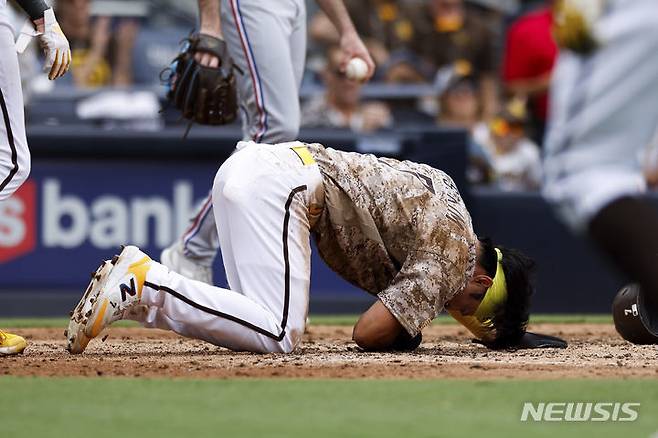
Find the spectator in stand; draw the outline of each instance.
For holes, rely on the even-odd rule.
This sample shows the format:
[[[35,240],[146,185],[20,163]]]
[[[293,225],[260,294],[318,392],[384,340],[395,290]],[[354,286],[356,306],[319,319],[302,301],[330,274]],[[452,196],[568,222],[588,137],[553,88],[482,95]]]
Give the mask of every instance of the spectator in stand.
[[[72,64],[71,73],[74,84],[79,87],[86,88],[92,88],[109,85],[111,80],[111,69],[107,55],[110,36],[110,19],[105,17],[92,21],[90,13],[90,0],[58,0],[56,4],[56,13],[59,18],[61,28],[69,38],[72,54]]]
[[[479,131],[475,139],[483,146],[490,161],[492,180],[502,190],[512,191],[525,190],[537,190],[541,183],[541,159],[539,146],[527,137],[525,130],[527,122],[526,102],[518,99],[512,99],[500,113],[489,122],[487,131]]]
[[[447,127],[458,127],[470,130],[474,129],[481,120],[481,104],[479,98],[478,82],[474,76],[472,76],[469,64],[465,63],[458,63],[443,68],[438,72],[436,81],[437,87],[441,90],[439,96],[439,109],[437,121],[439,125]]]
[[[301,123],[302,127],[329,127],[350,129],[356,132],[370,132],[391,126],[393,121],[390,109],[385,103],[376,101],[361,103],[360,91],[363,83],[348,79],[339,69],[342,53],[339,46],[330,46],[327,51],[326,64],[321,74],[326,90],[324,95],[313,98],[304,104],[301,111],[302,117]]]
[[[511,25],[507,34],[505,50],[503,56],[503,80],[506,91],[511,96],[528,100],[531,129],[530,134],[535,141],[541,144],[545,128],[548,104],[548,90],[552,71],[558,52],[557,46],[552,34],[552,6],[553,0],[547,0],[543,6],[522,16]]]
[[[474,13],[465,6],[463,0],[431,0],[426,3],[424,13],[420,14],[416,23],[416,31],[410,45],[411,50],[421,60],[415,65],[422,65],[419,74],[429,81],[434,80],[434,74],[442,67],[458,63],[468,63],[472,69],[472,75],[476,78],[482,106],[482,115],[485,119],[495,114],[498,105],[497,92],[498,94],[497,78],[496,53],[493,36],[488,27],[479,14]]]
[[[436,85],[441,91],[439,95],[439,109],[437,119],[437,124],[442,127],[464,129],[469,132],[468,141],[469,167],[467,171],[467,179],[473,183],[485,183],[490,181],[492,177],[490,155],[477,140],[487,136],[487,126],[482,120],[482,108],[479,96],[478,82],[475,77],[471,75],[470,65],[462,62],[440,69],[436,77]]]
[[[62,29],[69,37],[72,54],[72,80],[77,87],[86,88],[93,88],[112,85],[117,86],[128,86],[132,84],[132,51],[139,28],[138,22],[130,18],[115,19],[109,16],[91,17],[91,0],[58,0],[56,10]]]
[[[408,46],[414,36],[415,30],[414,19],[418,16],[419,4],[402,0],[345,0],[345,5],[358,33],[362,38],[377,66],[374,80],[383,80],[386,76],[391,57],[401,56],[405,58],[408,51]],[[309,28],[310,39],[324,47],[338,44],[338,32],[328,18],[322,11],[318,11],[311,20]]]

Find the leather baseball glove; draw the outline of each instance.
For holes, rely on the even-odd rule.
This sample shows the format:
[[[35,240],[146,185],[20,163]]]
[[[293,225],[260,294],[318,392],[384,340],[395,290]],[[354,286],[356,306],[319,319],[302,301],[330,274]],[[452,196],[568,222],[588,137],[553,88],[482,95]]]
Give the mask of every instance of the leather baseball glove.
[[[237,101],[235,80],[233,69],[239,70],[234,64],[227,51],[226,44],[223,40],[201,33],[194,33],[186,39],[181,51],[176,57],[168,68],[163,71],[161,78],[168,89],[166,97],[173,105],[181,111],[182,117],[190,121],[190,127],[193,122],[206,125],[221,125],[230,123],[235,120],[237,113]],[[194,56],[200,53],[208,53],[215,56],[219,59],[219,67],[209,67],[200,64]],[[168,76],[162,77],[167,72]]]

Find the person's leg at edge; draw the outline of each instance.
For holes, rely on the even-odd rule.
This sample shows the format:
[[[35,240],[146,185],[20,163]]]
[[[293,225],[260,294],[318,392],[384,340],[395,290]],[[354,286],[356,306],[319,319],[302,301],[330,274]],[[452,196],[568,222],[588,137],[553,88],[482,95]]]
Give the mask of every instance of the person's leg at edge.
[[[301,2],[289,2],[289,8],[267,8],[253,1],[223,0],[221,6],[222,27],[227,46],[235,63],[245,73],[237,76],[238,93],[243,123],[243,138],[270,144],[295,140],[299,130],[300,116],[298,93],[304,66],[306,39],[305,3]],[[219,245],[212,201],[210,195],[190,219],[190,225],[176,242],[164,251],[160,260],[166,265],[189,277],[212,284],[212,267]]]
[[[18,61],[14,43],[14,36],[6,16],[0,10],[0,56],[2,60],[0,66],[0,202],[8,199],[23,183],[27,178],[30,172],[30,154],[25,133],[23,99]],[[0,355],[10,355],[21,353],[27,346],[26,340],[20,336],[0,330]]]

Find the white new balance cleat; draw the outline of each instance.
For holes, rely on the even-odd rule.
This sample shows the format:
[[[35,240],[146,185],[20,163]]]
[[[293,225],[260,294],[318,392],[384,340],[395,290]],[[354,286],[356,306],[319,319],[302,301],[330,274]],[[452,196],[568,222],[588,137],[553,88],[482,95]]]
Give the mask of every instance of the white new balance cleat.
[[[119,255],[114,257],[111,261],[105,261],[92,275],[92,279],[82,298],[72,313],[68,329],[64,332],[67,339],[67,350],[73,354],[78,354],[83,352],[90,340],[96,337],[108,326],[131,312],[132,308],[139,305],[146,276],[151,264],[151,259],[144,253],[134,246],[125,246]]]
[[[166,248],[161,252],[160,262],[171,270],[187,278],[203,282],[210,285],[214,285],[213,280],[212,268],[199,263],[199,261],[184,254],[183,248],[182,244],[177,242]]]

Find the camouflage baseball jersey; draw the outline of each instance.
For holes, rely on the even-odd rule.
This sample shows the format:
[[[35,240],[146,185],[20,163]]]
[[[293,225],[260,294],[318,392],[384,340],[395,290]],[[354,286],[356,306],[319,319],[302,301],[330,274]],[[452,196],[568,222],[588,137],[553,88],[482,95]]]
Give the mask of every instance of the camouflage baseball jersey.
[[[415,335],[434,319],[453,295],[465,287],[475,267],[477,239],[473,231],[470,216],[454,183],[448,175],[427,165],[355,153],[341,152],[315,144],[306,145],[318,163],[323,176],[325,192],[324,209],[318,221],[312,229],[321,257],[334,271],[353,284],[377,296],[411,335]]]

